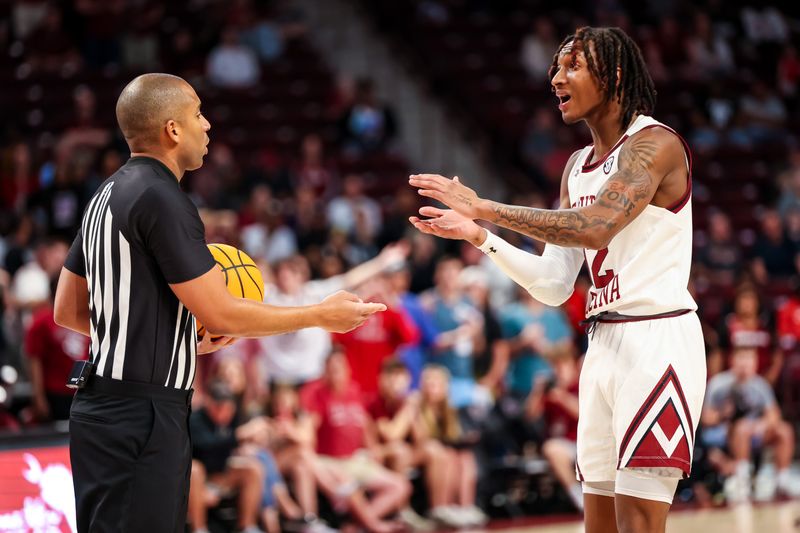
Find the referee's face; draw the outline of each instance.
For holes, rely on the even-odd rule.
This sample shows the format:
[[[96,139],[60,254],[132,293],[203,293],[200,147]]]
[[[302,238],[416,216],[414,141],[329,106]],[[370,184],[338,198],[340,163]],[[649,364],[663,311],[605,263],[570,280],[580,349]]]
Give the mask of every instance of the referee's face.
[[[201,167],[203,163],[203,157],[208,153],[208,149],[210,124],[201,111],[201,101],[192,87],[187,84],[184,89],[189,97],[182,111],[181,123],[183,134],[180,151],[184,166],[188,170],[194,170]]]

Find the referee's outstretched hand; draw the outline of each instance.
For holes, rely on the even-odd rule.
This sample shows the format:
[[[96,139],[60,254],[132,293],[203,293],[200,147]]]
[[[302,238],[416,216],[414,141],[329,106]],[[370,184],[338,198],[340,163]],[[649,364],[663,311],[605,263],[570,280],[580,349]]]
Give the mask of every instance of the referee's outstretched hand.
[[[330,332],[343,333],[353,330],[363,324],[372,314],[386,310],[386,305],[378,303],[363,302],[357,295],[344,291],[339,291],[324,299],[320,305],[324,308],[321,314],[321,327]]]

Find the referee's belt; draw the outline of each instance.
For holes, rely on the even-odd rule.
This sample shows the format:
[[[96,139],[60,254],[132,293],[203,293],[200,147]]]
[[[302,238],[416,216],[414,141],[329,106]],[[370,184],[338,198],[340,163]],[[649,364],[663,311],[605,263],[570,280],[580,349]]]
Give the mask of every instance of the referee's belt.
[[[187,405],[191,404],[193,389],[180,389],[170,388],[154,384],[119,380],[96,375],[91,375],[88,379],[86,385],[81,389],[83,390],[118,396],[123,396],[157,400]]]
[[[593,336],[595,330],[598,323],[625,323],[676,317],[692,312],[692,309],[682,309],[658,314],[637,316],[620,314],[620,313],[606,311],[589,317],[579,323],[584,326],[586,334]]]

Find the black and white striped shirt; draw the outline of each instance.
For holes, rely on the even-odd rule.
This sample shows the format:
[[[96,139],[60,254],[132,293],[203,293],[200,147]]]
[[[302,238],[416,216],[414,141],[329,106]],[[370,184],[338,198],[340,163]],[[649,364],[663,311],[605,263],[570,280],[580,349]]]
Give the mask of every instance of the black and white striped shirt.
[[[190,389],[194,380],[197,341],[194,317],[175,296],[168,284],[188,281],[208,272],[215,264],[205,242],[203,225],[195,205],[180,188],[177,179],[165,165],[150,157],[133,157],[101,185],[86,208],[78,234],[70,250],[65,267],[88,280],[91,316],[91,359],[97,366],[97,374],[108,378],[156,384],[173,388]]]

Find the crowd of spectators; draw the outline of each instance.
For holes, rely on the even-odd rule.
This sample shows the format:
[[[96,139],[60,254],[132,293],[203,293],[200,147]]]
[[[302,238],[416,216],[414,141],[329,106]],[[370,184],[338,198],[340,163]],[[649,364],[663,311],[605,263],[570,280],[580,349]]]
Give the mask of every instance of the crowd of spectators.
[[[225,524],[244,530],[298,528],[316,532],[357,523],[372,531],[481,526],[489,513],[517,515],[549,492],[553,509],[582,509],[581,490],[574,477],[578,374],[587,339],[581,327],[588,278],[580,276],[573,296],[559,309],[532,300],[471,245],[437,240],[413,231],[406,219],[418,209],[418,196],[401,184],[387,198],[374,195],[374,180],[341,164],[388,153],[402,121],[366,79],[330,96],[329,124],[336,138],[314,131],[300,138],[289,155],[268,152],[244,161],[228,143],[212,141],[204,167],[184,178],[184,187],[201,210],[209,241],[238,245],[258,262],[266,281],[265,300],[278,306],[314,303],[342,288],[389,306],[351,334],[331,335],[318,329],[237,343],[199,361],[191,426],[194,444],[189,520],[197,533]],[[788,468],[794,457],[794,429],[800,419],[800,248],[800,148],[796,148],[787,122],[795,111],[800,67],[793,32],[775,9],[747,8],[731,13],[697,12],[688,28],[669,17],[639,39],[657,84],[668,79],[705,84],[709,96],[684,130],[696,150],[711,150],[727,143],[740,152],[779,142],[789,151],[776,164],[768,203],[751,206],[760,226],[749,232],[735,225],[728,205],[716,202],[699,216],[692,281],[706,335],[710,383],[699,434],[694,476],[679,488],[678,500],[708,504],[798,494]],[[8,432],[68,417],[70,396],[62,378],[73,360],[87,357],[87,340],[54,325],[51,291],[89,196],[128,157],[117,131],[100,116],[117,95],[96,93],[90,83],[76,83],[64,120],[45,144],[22,128],[3,131],[0,146],[0,292],[3,296],[0,361],[18,367],[31,392],[0,400],[0,421]],[[32,73],[92,73],[100,69],[166,69],[205,87],[237,93],[262,82],[263,69],[308,32],[301,14],[282,2],[193,2],[226,16],[164,28],[165,8],[159,2],[118,0],[61,2],[30,0],[9,6],[9,23],[0,26],[0,42]],[[557,151],[569,151],[556,115],[542,108],[531,119],[531,130],[520,142],[528,163],[556,169]],[[559,37],[550,18],[539,17],[521,46],[523,66],[542,79]],[[734,99],[713,83],[737,71],[742,56],[778,49],[764,76],[752,78]],[[526,476],[550,477],[560,490],[539,482],[514,491],[489,478],[510,465]],[[555,193],[545,177],[508,199],[517,204],[547,206]],[[446,2],[420,2],[420,11],[440,21],[446,14]],[[541,245],[504,231],[506,240],[533,252]],[[493,491],[508,489],[504,503],[495,504]],[[631,24],[621,11],[614,23]]]

